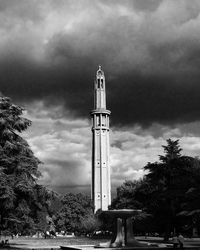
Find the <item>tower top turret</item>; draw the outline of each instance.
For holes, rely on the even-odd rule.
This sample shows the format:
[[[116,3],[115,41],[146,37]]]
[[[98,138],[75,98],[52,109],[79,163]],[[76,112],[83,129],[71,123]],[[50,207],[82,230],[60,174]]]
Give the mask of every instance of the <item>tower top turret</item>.
[[[105,109],[106,111],[106,101],[105,84],[105,76],[101,66],[100,64],[99,67],[96,73],[96,77],[94,83],[95,94],[94,99],[94,109]]]
[[[97,71],[97,77],[100,76],[104,76],[104,73],[102,69],[101,65],[99,65],[99,69]]]
[[[109,115],[110,115],[111,112],[110,111],[106,109],[106,94],[105,81],[105,77],[104,72],[101,65],[100,66],[99,64],[98,69],[96,72],[96,76],[94,80],[94,108],[91,112],[91,114],[96,113],[103,113],[103,112]]]

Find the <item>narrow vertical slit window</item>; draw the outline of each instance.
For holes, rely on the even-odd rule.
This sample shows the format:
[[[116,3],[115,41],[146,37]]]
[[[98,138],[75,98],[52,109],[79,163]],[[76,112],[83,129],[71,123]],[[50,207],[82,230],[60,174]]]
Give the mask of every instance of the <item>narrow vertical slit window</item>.
[[[103,79],[101,79],[101,88],[103,88]]]

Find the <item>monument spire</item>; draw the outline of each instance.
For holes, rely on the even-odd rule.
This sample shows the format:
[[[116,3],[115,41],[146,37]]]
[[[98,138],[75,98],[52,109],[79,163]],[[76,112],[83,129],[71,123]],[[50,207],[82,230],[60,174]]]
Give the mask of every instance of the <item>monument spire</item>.
[[[109,153],[109,117],[111,112],[106,109],[106,98],[105,79],[105,75],[100,64],[96,74],[94,85],[94,109],[91,113],[92,121],[92,199],[94,203],[94,207],[95,213],[99,209],[104,210],[108,210],[108,207],[111,203],[111,191],[110,176]]]

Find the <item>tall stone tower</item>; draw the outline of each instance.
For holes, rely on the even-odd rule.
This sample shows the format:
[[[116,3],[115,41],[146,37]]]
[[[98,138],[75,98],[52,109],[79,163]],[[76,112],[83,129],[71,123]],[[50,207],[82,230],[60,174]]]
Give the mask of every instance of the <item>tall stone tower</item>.
[[[104,73],[100,65],[94,82],[94,109],[91,113],[92,121],[92,197],[94,204],[95,209],[95,213],[98,209],[107,210],[109,205],[111,204],[111,191],[110,176],[109,153],[109,117],[111,112],[106,109],[106,99],[105,78]]]

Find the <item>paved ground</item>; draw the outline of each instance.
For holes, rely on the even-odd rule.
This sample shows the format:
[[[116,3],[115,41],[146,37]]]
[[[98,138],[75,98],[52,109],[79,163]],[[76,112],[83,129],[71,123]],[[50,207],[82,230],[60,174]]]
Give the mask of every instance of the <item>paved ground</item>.
[[[185,238],[184,246],[187,247],[200,247],[200,238]],[[154,242],[161,243],[163,242],[163,238],[159,237],[135,237],[139,240]],[[171,243],[171,239],[170,238],[169,243]]]

